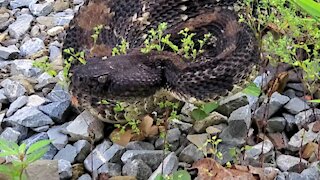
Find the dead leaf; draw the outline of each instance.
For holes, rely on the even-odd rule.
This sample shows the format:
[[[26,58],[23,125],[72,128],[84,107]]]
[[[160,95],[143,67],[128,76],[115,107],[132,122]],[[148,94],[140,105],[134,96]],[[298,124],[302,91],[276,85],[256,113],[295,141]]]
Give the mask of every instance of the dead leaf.
[[[318,144],[313,142],[311,142],[307,144],[304,149],[302,154],[302,158],[307,159],[309,159],[312,155],[313,154],[317,152],[318,148]]]
[[[109,178],[109,180],[136,180],[136,177],[132,176],[116,176]]]
[[[146,137],[152,137],[156,136],[159,132],[159,127],[155,125],[153,125],[154,121],[154,119],[148,115],[143,117],[141,122],[139,126],[140,131],[141,131],[143,136]]]
[[[133,134],[131,129],[127,130],[126,131],[122,133],[119,129],[115,129],[110,135],[109,137],[111,140],[113,142],[122,146],[126,146],[130,141],[134,135],[135,134]]]
[[[287,71],[283,72],[282,72],[277,75],[274,79],[269,82],[267,88],[268,86],[268,90],[267,93],[268,97],[272,97],[270,96],[275,92],[279,92],[279,93],[283,92],[285,88],[288,81],[289,76]]]

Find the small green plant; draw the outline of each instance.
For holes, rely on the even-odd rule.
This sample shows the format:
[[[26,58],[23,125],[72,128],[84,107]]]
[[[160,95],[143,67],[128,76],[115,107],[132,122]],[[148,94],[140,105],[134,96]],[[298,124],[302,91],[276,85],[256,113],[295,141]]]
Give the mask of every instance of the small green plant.
[[[12,157],[12,164],[4,164],[0,165],[0,172],[6,175],[12,179],[15,180],[22,180],[26,179],[25,170],[31,163],[39,159],[47,152],[49,148],[48,145],[52,142],[49,140],[41,140],[33,144],[28,148],[27,148],[25,143],[22,143],[19,147],[17,143],[12,142],[2,139],[0,139],[0,157],[5,157],[9,156]]]
[[[261,92],[262,92],[260,87],[258,87],[255,83],[251,82],[246,88],[242,90],[243,93],[251,96],[258,97],[260,96]]]
[[[207,151],[206,152],[208,145],[212,146],[209,148],[209,153],[211,153],[215,159],[217,158],[221,160],[222,158],[223,160],[223,154],[219,151],[218,150],[218,146],[222,141],[222,139],[218,139],[217,136],[212,136],[211,139],[207,139],[207,140],[203,145],[203,146],[199,148],[200,151],[201,149],[204,153],[206,157],[208,156]]]
[[[123,54],[127,54],[127,49],[129,49],[129,43],[123,38],[122,37],[121,43],[112,49],[112,56],[120,55]]]
[[[144,43],[145,47],[143,48],[141,48],[141,52],[144,53],[148,53],[153,50],[162,51],[163,51],[164,47],[164,44],[161,43],[163,38],[167,43],[169,42],[170,35],[167,35],[165,38],[163,37],[164,33],[164,32],[167,28],[167,23],[160,23],[158,26],[157,30],[153,29],[149,30],[149,34],[147,38],[145,39]],[[176,47],[175,49],[177,49]],[[173,43],[172,44],[173,46]]]
[[[202,120],[209,116],[211,112],[212,112],[219,107],[219,102],[213,101],[214,102],[206,103],[201,105],[197,108],[195,109],[191,112],[191,116],[193,119],[199,121],[197,120]]]
[[[67,82],[68,80],[69,82],[70,76],[69,72],[72,64],[75,60],[79,61],[82,64],[86,64],[85,55],[84,51],[79,52],[75,52],[74,48],[67,48],[69,49],[64,49],[63,52],[67,54],[69,56],[67,60],[66,58],[64,61],[63,76]]]
[[[164,175],[158,174],[155,179],[156,180],[191,180],[191,177],[189,173],[185,170],[181,170],[177,171],[173,173],[170,175]]]
[[[178,109],[180,104],[177,101],[176,103],[166,100],[168,101],[158,103],[159,107],[162,109],[163,109],[167,108],[171,110],[168,120],[179,119],[180,119],[180,115],[179,117],[177,110]]]
[[[102,23],[101,25],[99,25],[93,28],[94,33],[90,36],[93,38],[94,44],[94,46],[97,42],[97,40],[103,28],[103,27]]]
[[[34,61],[32,65],[32,66],[40,69],[45,72],[46,72],[50,75],[54,77],[57,75],[57,72],[53,69],[52,64],[50,64],[48,57],[44,57],[46,58],[43,58],[39,60]]]
[[[230,148],[229,151],[230,156],[232,157],[235,164],[238,164],[239,162],[239,155],[245,151],[247,151],[253,148],[251,147],[253,146],[246,145],[240,148],[240,149],[236,147]],[[229,163],[231,164],[230,161]]]

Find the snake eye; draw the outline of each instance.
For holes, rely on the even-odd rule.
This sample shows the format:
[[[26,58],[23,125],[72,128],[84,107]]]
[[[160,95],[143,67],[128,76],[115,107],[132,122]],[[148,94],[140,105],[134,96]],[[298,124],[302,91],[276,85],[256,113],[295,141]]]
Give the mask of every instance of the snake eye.
[[[107,80],[107,76],[99,76],[98,78],[98,82],[101,83],[105,83]]]

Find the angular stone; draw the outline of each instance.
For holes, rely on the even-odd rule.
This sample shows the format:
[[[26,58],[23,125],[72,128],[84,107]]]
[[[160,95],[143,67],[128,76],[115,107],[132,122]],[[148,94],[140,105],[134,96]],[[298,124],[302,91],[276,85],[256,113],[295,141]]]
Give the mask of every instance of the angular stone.
[[[66,90],[62,89],[62,87],[58,85],[55,86],[55,87],[47,96],[48,99],[54,102],[59,101],[61,102],[66,101],[71,99],[69,94]]]
[[[303,170],[301,174],[303,177],[303,179],[314,180],[320,179],[320,172],[318,168],[316,167],[310,167],[310,168]]]
[[[53,22],[54,26],[64,26],[69,24],[70,22],[74,17],[73,11],[72,13],[68,13],[65,11],[63,12],[56,13],[53,17],[54,17],[54,18]]]
[[[52,28],[47,31],[48,35],[53,36],[55,36],[64,31],[64,27],[60,26],[56,26]]]
[[[21,55],[26,57],[30,57],[35,54],[39,52],[45,48],[45,46],[43,40],[42,40],[38,38],[33,38],[27,41],[23,44],[22,44],[20,48],[21,54]]]
[[[46,72],[43,72],[40,76],[39,75],[37,79],[38,83],[38,84],[35,85],[35,89],[38,90],[42,89],[48,85],[50,84],[57,83],[57,79],[58,78],[54,77]]]
[[[302,111],[306,110],[310,108],[308,104],[304,101],[297,97],[293,98],[283,107],[286,109],[292,114],[297,114]]]
[[[303,111],[299,113],[296,115],[295,116],[295,123],[299,126],[301,126],[315,121],[315,120],[320,118],[320,109],[310,109],[306,111]]]
[[[38,132],[44,132],[48,131],[50,127],[48,126],[50,125],[46,125],[44,126],[33,128],[32,129],[33,131]]]
[[[46,125],[50,125],[54,124],[50,117],[44,114],[36,108],[34,107],[25,107],[21,109],[20,109],[14,114],[10,117],[6,119],[6,121],[18,123],[19,124],[26,127],[38,127]]]
[[[19,39],[22,35],[26,34],[28,30],[29,30],[31,26],[31,22],[33,21],[34,17],[32,15],[26,14],[21,14],[23,15],[18,16],[15,22],[10,25],[9,26],[8,28],[10,36],[16,39]]]
[[[43,132],[41,133],[35,134],[28,138],[22,141],[21,143],[26,143],[26,147],[28,148],[29,147],[33,144],[41,140],[44,140],[49,139],[47,133]]]
[[[27,77],[32,77],[37,75],[40,71],[39,69],[34,67],[33,64],[34,61],[32,60],[25,59],[21,59],[19,60],[14,60],[11,64],[11,74],[13,75],[17,75],[21,74]]]
[[[286,121],[286,125],[285,130],[288,132],[295,131],[297,128],[295,117],[293,115],[286,113],[282,113],[283,118],[284,117]]]
[[[228,97],[227,97],[219,102],[219,107],[215,110],[225,116],[230,116],[231,113],[235,110],[239,108],[248,104],[248,102],[247,98],[245,94],[241,92],[240,92]]]
[[[38,160],[28,166],[26,170],[27,178],[28,179],[32,179],[37,180],[35,179],[42,180],[42,179],[49,180],[55,180],[59,179],[58,166],[58,161],[46,160]]]
[[[68,179],[72,177],[72,167],[70,162],[62,159],[61,159],[59,160],[58,161],[58,170],[60,179]]]
[[[4,93],[4,89],[0,89],[0,103],[7,103],[8,100]]]
[[[45,16],[49,14],[53,9],[53,2],[44,2],[46,3],[38,4],[31,4],[29,7],[30,10],[33,15],[38,16]]]
[[[121,169],[122,169],[120,164],[114,163],[104,163],[97,171],[98,174],[102,173],[106,173],[111,176],[121,176]]]
[[[178,163],[179,163],[178,159],[175,153],[173,152],[169,154],[168,154],[166,158],[164,160],[159,166],[152,174],[149,178],[149,180],[151,180],[155,179],[158,174],[169,175],[176,171],[177,171],[178,167]]]
[[[312,131],[312,126],[313,128],[314,123],[312,123],[308,125],[309,129],[307,132],[305,129],[302,129],[291,137],[289,142],[288,143],[289,147],[287,148],[290,149],[292,151],[298,151],[301,145],[303,146],[310,142],[314,141],[318,136],[318,133],[316,133]]]
[[[129,162],[124,165],[122,170],[122,174],[128,176],[134,176],[138,179],[136,180],[143,180],[148,179],[148,178],[152,173],[152,171],[150,167],[143,161],[139,159],[134,159],[134,160]]]
[[[167,143],[172,144],[175,142],[179,141],[180,135],[181,137],[181,133],[179,129],[180,128],[176,128],[172,129],[169,129],[167,132]],[[164,143],[165,143],[164,139],[160,137],[160,138],[156,140],[155,145],[156,149],[160,149],[164,148]]]
[[[204,155],[202,151],[198,149],[195,145],[191,144],[188,145],[188,146],[183,149],[179,156],[179,161],[185,162],[190,164],[203,158],[204,158]]]
[[[256,160],[259,159],[259,158],[261,154],[265,154],[269,153],[274,147],[271,141],[267,140],[264,141],[259,143],[253,146],[248,150],[245,151],[245,155],[247,158],[251,158]],[[262,146],[263,148],[263,153],[262,152]]]
[[[70,162],[71,163],[73,163],[77,154],[76,149],[75,147],[69,144],[67,144],[64,148],[59,151],[54,157],[55,160],[58,160],[63,159]]]
[[[195,121],[194,124],[193,128],[197,133],[201,133],[205,132],[206,128],[213,125],[222,123],[226,123],[227,121],[227,117],[217,112],[213,112],[209,114],[209,116],[204,119],[199,121]]]
[[[20,8],[21,7],[30,7],[28,6],[35,3],[39,0],[12,0],[11,2],[10,0],[10,5],[12,9]]]
[[[12,102],[18,98],[18,97],[22,96],[27,92],[24,86],[19,83],[20,82],[9,80],[11,79],[4,79],[0,84],[3,88],[4,95],[8,98],[10,102]]]
[[[267,106],[268,108],[268,113],[266,118],[268,119],[273,115],[287,103],[290,99],[289,97],[279,94],[281,93],[276,92],[271,95],[271,96],[269,104],[264,103],[256,110],[254,114],[254,118],[258,120],[261,120],[265,117],[263,117],[266,111]]]
[[[161,163],[163,159],[164,154],[163,150],[128,150],[122,155],[121,159],[123,163],[127,163],[134,160],[135,159],[140,159],[145,162],[148,166],[150,166],[152,170],[155,170]]]
[[[206,133],[202,134],[200,134],[188,135],[187,138],[188,140],[199,148],[202,148],[203,146],[207,141],[210,137],[210,135]],[[204,149],[204,153],[206,153],[206,149]]]
[[[72,145],[75,147],[76,147],[77,154],[76,159],[77,162],[83,162],[90,152],[91,148],[91,146],[89,142],[85,140],[80,140],[76,142]]]
[[[286,122],[285,118],[281,117],[274,117],[269,119],[268,119],[267,123],[267,127],[266,130],[271,133],[280,132],[281,132],[285,129],[286,123]]]
[[[300,158],[288,155],[281,155],[277,157],[276,161],[278,168],[282,171],[288,171],[292,170],[292,168],[300,163]],[[306,163],[308,162],[303,159],[301,159],[301,162],[304,164],[308,164]]]
[[[268,136],[271,141],[275,147],[277,151],[278,150],[279,150],[287,148],[288,144],[288,140],[284,133],[280,134],[282,133],[269,133]]]
[[[9,108],[6,114],[8,118],[10,116],[20,108],[24,106],[27,102],[28,101],[28,97],[26,96],[21,96],[19,97],[15,100],[15,101],[11,103]]]
[[[95,141],[98,141],[103,138],[104,133],[103,130],[104,125],[103,122],[93,117],[91,113],[87,111],[83,111],[76,119],[69,124],[66,128],[67,133],[71,136],[71,140],[78,140],[83,139],[90,140],[90,136],[89,135],[90,131],[95,134],[94,135]]]
[[[60,48],[53,45],[51,45],[50,47],[49,45],[49,50],[50,54],[49,58],[50,62],[52,62],[54,65],[61,66],[63,65],[63,60],[62,53]]]
[[[92,180],[91,176],[88,174],[84,174],[77,179],[79,180]]]
[[[40,106],[41,105],[48,101],[46,98],[38,96],[39,95],[32,95],[28,97],[28,101],[27,106],[34,107]]]
[[[153,150],[156,148],[153,145],[153,144],[147,142],[141,141],[131,141],[133,142],[129,142],[126,146],[126,149],[129,150]]]
[[[66,101],[62,102],[53,102],[46,105],[39,106],[39,110],[46,114],[54,120],[54,121],[58,123],[62,123],[64,119],[68,109],[70,105],[70,101]]]
[[[288,82],[287,87],[298,91],[304,92],[305,88],[303,84],[301,83],[289,83]]]
[[[188,132],[192,129],[193,125],[194,124],[184,122],[176,119],[173,119],[172,122],[173,123],[175,127],[179,127],[179,129],[183,132]]]
[[[64,126],[54,126],[50,128],[47,133],[49,137],[49,138],[52,142],[53,145],[59,150],[60,150],[65,147],[65,146],[68,142],[68,136],[64,134],[61,132],[63,127]]]
[[[242,107],[241,107],[236,110],[232,112],[228,120],[228,123],[229,125],[235,121],[243,121],[246,125],[248,130],[250,128],[251,124],[251,110],[249,105],[247,105]]]
[[[6,47],[0,46],[0,59],[8,60],[9,59],[13,59],[17,58],[20,52],[18,48],[14,45]]]
[[[4,139],[8,141],[17,143],[20,135],[22,134],[18,131],[17,131],[10,127],[6,127],[8,128],[5,128],[3,132],[1,133],[0,138]]]
[[[99,144],[86,158],[84,161],[84,165],[87,170],[91,172],[93,172],[97,170],[101,165],[105,163],[113,157],[104,157],[104,152],[111,147],[111,142],[107,141],[103,141],[103,143]]]
[[[56,12],[63,11],[69,8],[69,1],[67,0],[68,1],[62,0],[58,0],[60,1],[56,1],[54,5],[54,11]]]
[[[59,150],[55,148],[57,147],[54,147],[51,143],[49,146],[49,149],[41,159],[43,159],[52,160],[57,153],[58,151]]]

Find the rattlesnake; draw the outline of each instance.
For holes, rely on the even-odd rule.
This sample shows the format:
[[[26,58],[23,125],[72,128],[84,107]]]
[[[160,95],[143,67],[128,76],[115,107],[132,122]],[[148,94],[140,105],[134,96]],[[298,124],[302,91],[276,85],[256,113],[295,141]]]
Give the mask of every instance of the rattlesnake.
[[[204,101],[214,100],[232,90],[235,84],[239,84],[242,80],[248,76],[259,59],[257,45],[255,37],[248,25],[238,23],[238,19],[236,13],[232,8],[236,0],[101,0],[92,0],[80,10],[72,22],[64,43],[64,48],[73,48],[77,51],[85,51],[87,61],[86,65],[75,64],[72,69],[71,92],[77,101],[78,106],[89,109],[94,114],[105,120],[105,106],[97,103],[102,100],[123,100],[142,97],[147,97],[164,88],[169,91],[181,100],[187,101],[193,99]],[[143,54],[139,50],[143,45],[146,35],[151,28],[156,29],[161,22],[166,22],[169,28],[164,32],[171,34],[171,40],[175,43],[181,45],[181,36],[177,33],[186,27],[192,32],[196,33],[194,39],[201,38],[205,34],[210,33],[214,35],[215,39],[207,43],[204,47],[204,52],[195,60],[187,60],[172,52],[166,51],[161,52],[153,51],[147,54]],[[120,43],[123,38],[129,43],[129,49],[127,55],[111,56],[112,48]],[[103,28],[95,44],[92,38],[93,28],[101,24]]]

